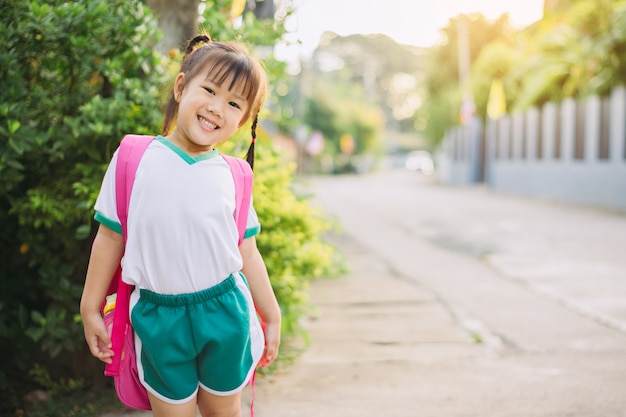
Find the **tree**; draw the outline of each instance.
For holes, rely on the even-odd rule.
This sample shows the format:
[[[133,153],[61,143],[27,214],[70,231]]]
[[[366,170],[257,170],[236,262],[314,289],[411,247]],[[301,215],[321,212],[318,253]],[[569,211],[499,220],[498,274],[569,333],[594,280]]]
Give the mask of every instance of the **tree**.
[[[341,70],[337,70],[330,76],[312,76],[307,80],[308,90],[306,94],[304,116],[303,120],[310,128],[321,132],[325,140],[324,152],[335,155],[341,152],[340,140],[343,135],[351,135],[355,143],[355,154],[362,154],[372,153],[377,147],[384,124],[384,118],[380,106],[372,102],[361,82],[354,79],[352,69],[345,65]]]
[[[187,41],[197,34],[199,0],[147,0],[147,4],[150,8],[157,15],[159,24],[163,34],[163,37],[157,45],[158,50],[164,54],[173,49],[184,49],[186,40]]]
[[[313,131],[322,132],[324,139],[324,153],[334,154],[379,155],[386,147],[392,149],[399,145],[392,140],[399,136],[396,132],[406,132],[415,142],[419,142],[419,135],[412,121],[422,101],[420,87],[425,62],[423,49],[399,44],[385,35],[352,35],[344,37],[331,32],[326,32],[309,62],[303,63],[303,69],[291,87],[291,93],[285,99],[293,104],[294,113]]]
[[[425,66],[425,49],[401,45],[384,35],[352,35],[343,37],[327,31],[323,36],[321,44],[316,48],[309,66],[311,72],[317,77],[334,77],[340,82],[346,82],[360,84],[364,92],[364,99],[368,104],[378,106],[384,116],[386,127],[392,129],[400,129],[404,126],[399,121],[413,117],[421,100],[421,92],[418,87],[423,77]]]
[[[442,43],[429,50],[427,74],[424,83],[426,87],[425,102],[418,117],[425,124],[424,131],[432,147],[436,147],[443,138],[444,133],[447,128],[459,123],[459,116],[462,99],[461,83],[459,77],[459,29],[462,20],[467,27],[470,63],[474,63],[485,46],[497,40],[510,45],[515,44],[511,37],[512,32],[510,28],[508,15],[503,15],[494,21],[487,20],[482,14],[460,15],[449,20],[448,25],[441,30],[444,38]]]
[[[510,73],[523,64],[523,57],[518,48],[502,41],[494,41],[484,47],[474,63],[471,70],[471,89],[476,109],[476,113],[484,122],[487,118],[487,105],[489,98],[490,91],[494,81],[506,79]],[[506,107],[509,108],[514,100],[513,94],[504,94],[507,100]],[[513,91],[515,86],[511,85],[511,81],[508,80],[505,90]]]
[[[515,104],[516,109],[524,109],[530,106],[539,106],[548,101],[560,101],[567,97],[583,97],[593,94],[607,94],[612,86],[626,83],[626,62],[624,58],[626,50],[626,2],[622,0],[586,0],[576,2],[570,9],[556,9],[526,34],[526,46],[523,64],[509,74],[510,82],[520,85]]]
[[[483,32],[481,39],[470,39],[472,62],[472,90],[479,114],[484,118],[484,108],[491,83],[496,78],[504,80],[508,108],[520,111],[532,106],[539,107],[549,101],[558,102],[567,97],[582,98],[592,94],[605,95],[615,86],[626,84],[626,0],[560,0],[546,2],[546,12],[542,20],[520,31],[514,32],[509,30],[504,16],[491,25],[491,29]],[[429,74],[427,79],[428,99],[422,116],[426,122],[426,131],[433,144],[441,139],[446,129],[457,123],[460,100],[457,76],[453,73],[456,65],[455,23],[453,18],[444,30],[448,41],[432,50]]]
[[[212,17],[218,15],[222,16],[220,25],[209,25],[206,29],[211,36],[215,36],[214,30],[227,28],[232,25],[235,18],[246,12],[251,12],[257,20],[274,20],[275,7],[273,0],[251,1],[243,0],[146,0],[147,4],[158,17],[159,26],[163,33],[163,37],[157,45],[158,50],[164,54],[172,50],[183,49],[187,41],[197,34],[200,20],[200,5],[205,12],[206,16]],[[223,40],[227,38],[216,37],[215,39]]]

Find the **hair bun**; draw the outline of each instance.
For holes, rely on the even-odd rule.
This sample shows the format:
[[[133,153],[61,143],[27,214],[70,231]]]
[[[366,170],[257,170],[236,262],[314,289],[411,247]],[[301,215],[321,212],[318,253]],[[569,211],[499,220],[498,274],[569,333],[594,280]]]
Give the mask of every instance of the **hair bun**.
[[[203,43],[207,44],[212,42],[210,36],[205,34],[201,34],[196,36],[190,40],[187,47],[185,52],[185,56],[187,56],[193,52],[198,44]]]

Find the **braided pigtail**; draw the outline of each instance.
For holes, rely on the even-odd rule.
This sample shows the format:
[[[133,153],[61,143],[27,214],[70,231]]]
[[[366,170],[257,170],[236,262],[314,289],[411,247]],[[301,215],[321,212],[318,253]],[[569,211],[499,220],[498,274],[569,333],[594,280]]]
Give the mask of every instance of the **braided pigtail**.
[[[252,170],[254,167],[255,151],[256,133],[256,129],[258,122],[258,112],[254,118],[252,123],[251,130],[251,137],[252,137],[250,146],[245,157],[246,160],[249,164]]]

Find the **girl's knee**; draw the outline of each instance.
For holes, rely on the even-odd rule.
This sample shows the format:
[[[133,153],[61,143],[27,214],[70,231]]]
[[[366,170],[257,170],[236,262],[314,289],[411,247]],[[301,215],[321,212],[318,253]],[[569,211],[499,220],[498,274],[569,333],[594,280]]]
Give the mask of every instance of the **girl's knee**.
[[[149,393],[149,397],[153,415],[153,417],[169,417],[173,416],[182,417],[196,417],[197,413],[197,406],[195,398],[192,400],[184,404],[170,404],[163,401]]]
[[[198,404],[202,417],[241,417],[241,393],[228,396],[218,396],[199,389],[198,398]]]

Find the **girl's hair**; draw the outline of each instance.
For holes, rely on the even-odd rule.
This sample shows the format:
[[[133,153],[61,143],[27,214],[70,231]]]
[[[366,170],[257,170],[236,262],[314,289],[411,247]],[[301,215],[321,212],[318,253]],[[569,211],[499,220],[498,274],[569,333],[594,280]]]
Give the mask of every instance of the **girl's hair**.
[[[254,164],[254,149],[256,138],[256,130],[260,108],[265,98],[267,80],[265,72],[259,63],[253,59],[247,49],[242,45],[231,42],[213,42],[208,35],[198,35],[189,41],[182,62],[180,72],[185,74],[184,82],[188,82],[204,70],[204,76],[213,79],[219,85],[226,84],[229,90],[236,89],[246,100],[248,108],[241,121],[246,121],[253,115],[251,130],[252,141],[245,158],[252,168]],[[177,117],[179,105],[172,91],[166,107],[162,134],[167,136],[172,128]]]

